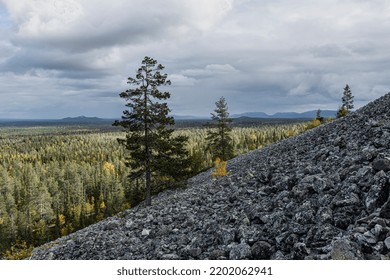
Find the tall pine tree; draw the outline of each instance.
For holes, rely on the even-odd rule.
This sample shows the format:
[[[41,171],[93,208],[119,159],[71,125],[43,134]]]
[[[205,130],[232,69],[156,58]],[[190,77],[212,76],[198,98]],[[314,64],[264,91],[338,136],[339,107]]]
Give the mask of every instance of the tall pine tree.
[[[130,178],[137,179],[144,178],[145,192],[145,201],[146,205],[151,205],[151,193],[152,179],[164,178],[166,180],[179,180],[183,178],[188,168],[188,152],[183,148],[188,138],[184,137],[172,137],[173,129],[169,128],[174,124],[174,119],[167,114],[171,111],[166,102],[160,102],[158,101],[170,99],[170,92],[160,92],[159,86],[166,86],[171,84],[167,78],[167,74],[160,73],[165,68],[155,60],[149,57],[145,57],[142,62],[141,66],[138,70],[135,78],[129,77],[127,83],[135,87],[127,90],[119,95],[128,102],[126,106],[130,109],[123,111],[122,120],[114,123],[115,126],[122,126],[127,133],[125,139],[119,139],[120,143],[124,144],[129,153],[127,164],[130,168]]]
[[[213,156],[214,160],[218,158],[223,161],[227,161],[234,156],[234,150],[231,135],[230,136],[231,130],[230,124],[232,121],[229,117],[228,109],[226,101],[224,97],[221,97],[215,104],[216,106],[215,113],[211,113],[212,117],[212,121],[211,128],[207,133],[207,138],[208,146]]]

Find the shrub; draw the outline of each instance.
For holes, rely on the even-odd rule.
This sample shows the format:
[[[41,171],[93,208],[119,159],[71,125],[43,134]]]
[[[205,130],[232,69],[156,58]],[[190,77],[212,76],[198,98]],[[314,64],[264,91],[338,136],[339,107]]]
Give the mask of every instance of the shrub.
[[[291,130],[288,130],[287,135],[288,137],[292,137],[292,136],[296,135],[295,131]]]
[[[320,125],[321,123],[321,121],[317,119],[313,119],[312,121],[308,122],[306,126],[306,130],[312,129]]]
[[[20,260],[25,259],[31,256],[33,248],[33,246],[27,244],[26,241],[21,241],[17,240],[15,244],[11,246],[12,247],[3,254],[3,255],[5,259],[10,260]]]
[[[346,116],[349,112],[347,108],[343,106],[343,107],[340,108],[337,113],[337,118],[340,118]]]
[[[228,175],[228,173],[226,169],[227,162],[220,159],[221,158],[216,158],[215,163],[215,172],[211,175],[214,177],[222,177]]]

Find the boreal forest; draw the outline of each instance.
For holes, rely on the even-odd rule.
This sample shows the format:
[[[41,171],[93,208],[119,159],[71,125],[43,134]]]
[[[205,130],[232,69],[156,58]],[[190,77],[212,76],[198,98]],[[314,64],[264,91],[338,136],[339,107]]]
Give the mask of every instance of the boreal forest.
[[[117,138],[124,138],[124,132],[108,126],[95,127],[88,125],[52,125],[45,125],[22,127],[8,125],[0,126],[0,251],[4,258],[25,258],[33,247],[68,234],[140,203],[144,198],[143,186],[139,179],[128,179],[129,170],[126,164],[126,152],[123,146],[118,144]],[[309,128],[307,122],[298,121],[294,122],[284,123],[278,122],[264,124],[260,122],[248,123],[244,122],[234,123],[231,134],[235,155],[259,148],[299,133]],[[207,134],[209,128],[193,122],[179,123],[173,134],[189,137],[186,146],[190,156],[190,176],[214,166],[212,155],[207,148]],[[184,187],[186,182],[172,184],[163,178],[154,178],[152,185],[152,195],[166,188]]]

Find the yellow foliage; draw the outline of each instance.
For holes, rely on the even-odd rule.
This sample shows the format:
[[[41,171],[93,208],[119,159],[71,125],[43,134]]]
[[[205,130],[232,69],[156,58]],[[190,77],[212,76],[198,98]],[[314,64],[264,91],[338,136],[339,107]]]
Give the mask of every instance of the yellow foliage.
[[[59,223],[60,225],[64,225],[66,221],[66,219],[64,215],[62,214],[60,214],[58,218],[59,218]]]
[[[288,130],[287,134],[289,138],[290,137],[291,137],[295,135],[295,132],[292,130]]]
[[[31,256],[32,250],[33,250],[33,246],[27,244],[26,241],[21,241],[17,240],[15,244],[11,246],[11,248],[3,253],[4,258],[8,260],[20,260],[25,259]]]
[[[321,121],[317,119],[313,119],[313,120],[308,123],[307,122],[306,129],[311,129],[316,127],[320,125],[321,123]]]
[[[172,177],[166,176],[159,176],[158,179],[158,181],[163,182],[167,182],[172,181]]]
[[[94,209],[93,200],[92,203],[87,202],[86,201],[84,205],[86,214],[89,215],[92,213],[93,213]]]
[[[106,162],[105,162],[103,166],[103,169],[105,172],[115,174],[115,167],[112,163]]]
[[[215,172],[211,175],[214,177],[221,177],[229,175],[226,169],[227,162],[220,159],[221,158],[216,158],[215,163]]]
[[[346,116],[349,112],[347,108],[343,106],[344,107],[341,107],[337,113],[337,116],[338,118]]]

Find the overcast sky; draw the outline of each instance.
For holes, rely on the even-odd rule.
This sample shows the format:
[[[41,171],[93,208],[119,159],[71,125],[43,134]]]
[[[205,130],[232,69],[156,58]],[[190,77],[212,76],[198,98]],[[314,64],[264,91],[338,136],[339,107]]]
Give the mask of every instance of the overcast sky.
[[[390,0],[321,0],[153,0],[27,0],[23,1],[0,0],[0,118],[57,118],[82,115],[119,119],[125,107],[118,93],[128,88],[127,77],[133,77],[144,56],[150,56],[162,63],[172,83],[168,90],[173,94],[169,102],[173,114],[182,115],[209,116],[217,99],[224,95],[228,103],[230,113],[261,111],[268,113],[338,108],[345,83],[349,84],[355,99],[355,107],[359,107],[390,91]]]

